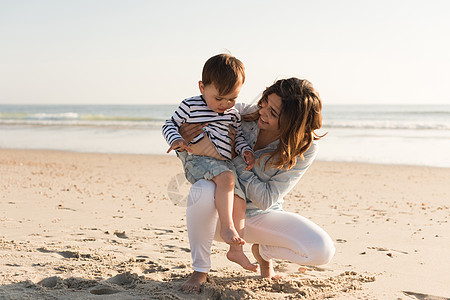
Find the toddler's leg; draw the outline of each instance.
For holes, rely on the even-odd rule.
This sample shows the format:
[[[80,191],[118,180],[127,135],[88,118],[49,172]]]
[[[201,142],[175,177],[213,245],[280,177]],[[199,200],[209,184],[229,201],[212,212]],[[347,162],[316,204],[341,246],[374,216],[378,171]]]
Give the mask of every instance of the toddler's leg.
[[[234,195],[233,208],[233,222],[237,232],[238,232],[239,236],[243,236],[244,232],[245,222],[245,218],[246,204],[245,200],[236,195]]]
[[[240,265],[245,269],[256,272],[257,270],[257,265],[251,263],[243,251],[243,245],[230,245],[229,251],[227,254],[227,258],[232,261]],[[233,212],[233,217],[234,225],[240,237],[244,232],[245,222],[245,218],[246,202],[241,198],[235,195],[234,197]]]
[[[234,174],[230,171],[225,171],[216,176],[212,180],[216,183],[215,198],[215,204],[217,209],[220,222],[220,234],[223,240],[227,243],[231,245],[242,245],[246,243],[239,235],[235,228],[232,217],[233,211],[234,185]]]

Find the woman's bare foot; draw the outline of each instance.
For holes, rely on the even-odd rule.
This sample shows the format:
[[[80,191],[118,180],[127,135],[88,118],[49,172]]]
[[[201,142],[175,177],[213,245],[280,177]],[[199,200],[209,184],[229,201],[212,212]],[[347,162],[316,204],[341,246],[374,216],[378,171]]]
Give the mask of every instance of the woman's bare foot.
[[[194,292],[199,293],[201,290],[201,285],[205,282],[207,281],[207,273],[205,273],[194,271],[186,282],[183,283],[180,289],[184,292]]]
[[[272,261],[267,261],[262,258],[259,252],[259,244],[253,244],[252,247],[252,252],[260,267],[261,278],[262,277],[263,278],[278,279],[282,277],[278,275],[274,272]]]
[[[221,228],[220,233],[220,235],[224,241],[225,242],[230,245],[238,246],[239,245],[244,245],[245,243],[246,242],[242,239],[234,228],[224,227],[226,228]]]
[[[244,268],[244,269],[255,272],[257,271],[257,265],[251,263],[246,255],[244,254],[242,245],[238,245],[240,246],[230,246],[230,249],[226,255],[229,260],[238,264]]]

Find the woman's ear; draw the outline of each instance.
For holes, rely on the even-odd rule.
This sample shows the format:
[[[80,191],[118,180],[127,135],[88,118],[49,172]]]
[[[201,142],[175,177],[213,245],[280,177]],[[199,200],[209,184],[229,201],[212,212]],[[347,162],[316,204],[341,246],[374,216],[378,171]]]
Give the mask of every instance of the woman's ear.
[[[202,95],[204,94],[204,85],[202,81],[200,81],[198,82],[199,86],[199,89]]]

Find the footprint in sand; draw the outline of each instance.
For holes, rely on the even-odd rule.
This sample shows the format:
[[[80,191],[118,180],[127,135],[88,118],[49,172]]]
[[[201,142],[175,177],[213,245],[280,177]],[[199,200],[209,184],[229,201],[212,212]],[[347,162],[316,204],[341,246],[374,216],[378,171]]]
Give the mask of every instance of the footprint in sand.
[[[119,274],[115,276],[108,279],[107,282],[110,283],[118,285],[129,285],[139,280],[138,276],[135,274],[131,274],[130,272],[126,272],[126,273]]]
[[[120,292],[121,291],[110,287],[98,287],[91,290],[90,291],[91,294],[98,295],[102,295],[115,294]]]
[[[40,285],[47,288],[54,288],[59,283],[57,282],[62,282],[61,278],[60,278],[56,276],[52,276],[54,277],[49,277],[44,279],[39,282],[38,281],[38,285]]]
[[[450,298],[443,297],[430,295],[426,294],[419,293],[407,291],[403,291],[404,294],[410,297],[415,297],[412,299],[427,300],[446,300],[450,299]]]
[[[125,231],[121,232],[119,231],[115,231],[114,234],[115,235],[120,238],[124,239],[128,239],[128,237],[125,233]]]
[[[66,251],[59,251],[49,250],[45,248],[38,248],[36,250],[42,253],[56,253],[64,257],[65,258],[80,258],[80,254],[78,252]]]
[[[63,257],[66,258],[78,258],[76,259],[80,258],[80,253],[71,251],[62,251],[58,252],[55,253],[57,253]]]

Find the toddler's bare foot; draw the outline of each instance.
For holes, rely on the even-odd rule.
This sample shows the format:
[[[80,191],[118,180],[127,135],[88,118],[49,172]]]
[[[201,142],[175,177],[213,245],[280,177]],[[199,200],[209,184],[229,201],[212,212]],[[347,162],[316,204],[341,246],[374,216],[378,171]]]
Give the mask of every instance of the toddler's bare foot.
[[[220,231],[220,235],[224,241],[228,244],[237,246],[239,245],[243,245],[246,243],[245,242],[239,235],[234,228],[222,228]]]
[[[276,280],[276,279],[283,277],[276,274],[273,268],[272,262],[271,260],[267,261],[262,258],[259,252],[259,244],[253,244],[252,247],[252,252],[260,267],[260,271],[262,279],[263,278],[268,278]]]
[[[207,281],[207,273],[205,273],[194,271],[191,276],[187,281],[182,284],[181,289],[182,291],[187,292],[194,292],[199,293],[201,290],[201,285],[205,282]]]
[[[242,247],[243,246],[230,246],[230,249],[227,254],[227,258],[231,261],[236,263],[242,266],[244,269],[255,272],[257,271],[257,265],[251,263],[248,258],[244,253]]]

